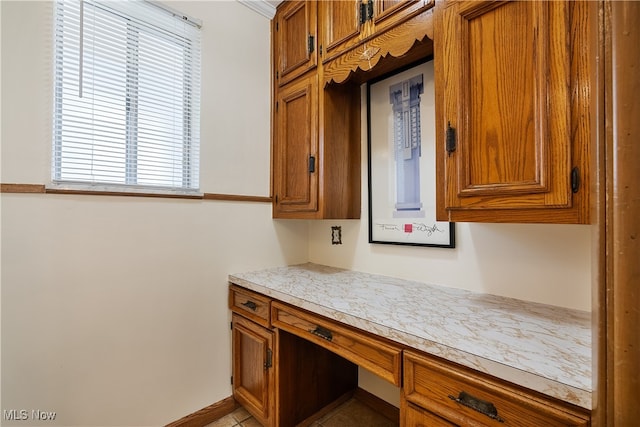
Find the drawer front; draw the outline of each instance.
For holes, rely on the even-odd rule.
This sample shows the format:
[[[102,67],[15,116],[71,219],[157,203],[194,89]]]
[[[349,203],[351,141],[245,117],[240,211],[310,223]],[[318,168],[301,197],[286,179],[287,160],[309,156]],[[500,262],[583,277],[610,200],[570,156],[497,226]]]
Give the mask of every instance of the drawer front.
[[[270,304],[271,300],[267,297],[263,295],[235,285],[230,285],[229,290],[229,306],[232,311],[244,316],[265,327],[270,327]]]
[[[513,426],[588,426],[590,417],[588,411],[544,397],[538,394],[476,372],[409,351],[404,353],[404,396],[406,400],[428,410],[458,425],[509,427]]]
[[[272,320],[273,326],[289,332],[321,346],[370,371],[397,386],[401,385],[401,360],[402,348],[363,332],[342,326],[338,323],[315,314],[299,310],[275,301],[272,304]]]
[[[407,404],[401,419],[401,427],[455,427],[455,425],[423,409],[412,404]]]

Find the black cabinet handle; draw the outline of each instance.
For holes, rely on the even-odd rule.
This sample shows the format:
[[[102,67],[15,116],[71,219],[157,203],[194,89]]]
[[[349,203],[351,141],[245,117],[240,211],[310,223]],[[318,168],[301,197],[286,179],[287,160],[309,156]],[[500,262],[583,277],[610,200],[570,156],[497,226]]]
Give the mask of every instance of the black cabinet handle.
[[[315,326],[317,327],[313,330],[310,330],[309,332],[326,340],[331,342],[333,337],[331,331],[328,330],[319,326]]]
[[[451,399],[464,406],[468,407],[489,417],[499,422],[503,423],[505,421],[500,417],[498,415],[498,411],[494,404],[483,400],[473,396],[463,391],[462,390],[457,398],[451,395],[447,396]]]
[[[241,304],[242,305],[248,308],[253,311],[256,311],[257,309],[257,304],[252,301],[249,300]]]
[[[265,370],[271,368],[273,364],[272,363],[272,351],[271,349],[267,349],[266,354],[266,359],[264,363],[264,368]]]
[[[456,138],[456,130],[451,125],[449,121],[447,125],[446,136],[446,145],[445,143],[446,152],[450,155],[454,152],[456,151],[456,147],[457,143]]]
[[[308,54],[309,54],[313,53],[314,49],[314,36],[310,34],[308,36],[308,47],[307,45],[308,50]]]
[[[314,173],[315,171],[315,162],[316,160],[314,156],[310,156],[309,158],[308,169],[309,173]]]
[[[579,168],[575,167],[571,170],[571,185],[572,193],[576,193],[579,191],[580,187],[580,177]]]

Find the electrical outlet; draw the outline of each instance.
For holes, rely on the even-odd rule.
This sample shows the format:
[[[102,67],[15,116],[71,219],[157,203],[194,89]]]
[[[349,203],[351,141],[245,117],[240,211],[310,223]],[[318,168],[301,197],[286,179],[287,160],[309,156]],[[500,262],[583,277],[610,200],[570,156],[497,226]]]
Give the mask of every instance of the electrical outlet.
[[[341,235],[341,226],[332,226],[331,229],[331,239],[332,245],[338,245],[342,244]]]

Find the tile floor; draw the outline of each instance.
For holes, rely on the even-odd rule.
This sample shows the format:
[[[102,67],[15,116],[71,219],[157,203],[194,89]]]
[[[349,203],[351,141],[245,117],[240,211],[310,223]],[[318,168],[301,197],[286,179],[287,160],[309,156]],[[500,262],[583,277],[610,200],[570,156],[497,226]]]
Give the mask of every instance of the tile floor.
[[[373,411],[367,406],[356,399],[352,398],[331,412],[327,414],[311,425],[311,427],[396,427],[398,424]],[[262,427],[244,408],[240,407],[232,413],[204,427]]]

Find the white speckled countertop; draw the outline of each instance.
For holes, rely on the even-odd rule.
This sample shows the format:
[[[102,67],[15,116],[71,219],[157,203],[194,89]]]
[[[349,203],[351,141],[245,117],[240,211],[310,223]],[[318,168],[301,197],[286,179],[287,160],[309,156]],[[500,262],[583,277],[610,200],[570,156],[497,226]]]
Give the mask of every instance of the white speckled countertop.
[[[430,353],[591,410],[591,326],[590,313],[491,295],[308,263],[230,275],[230,282],[293,305],[429,353]]]

